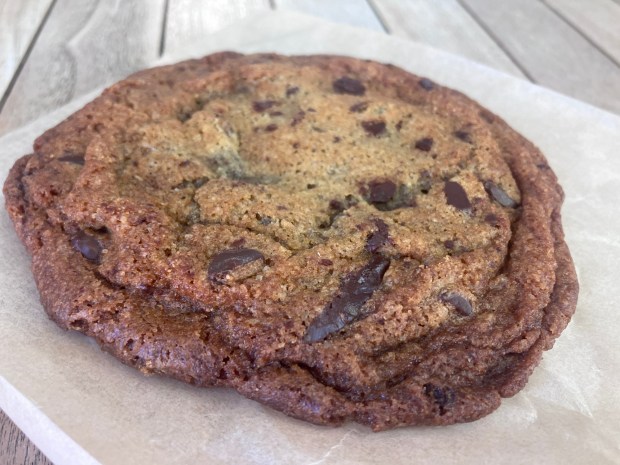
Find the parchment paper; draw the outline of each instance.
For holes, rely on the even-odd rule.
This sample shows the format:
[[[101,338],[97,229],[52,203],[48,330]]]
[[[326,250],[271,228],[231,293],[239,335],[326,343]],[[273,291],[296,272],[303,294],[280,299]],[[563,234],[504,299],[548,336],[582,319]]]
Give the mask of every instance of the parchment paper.
[[[498,114],[543,149],[567,193],[563,214],[567,239],[577,265],[581,284],[579,306],[572,322],[542,362],[522,392],[504,402],[497,412],[477,422],[440,428],[406,428],[378,434],[352,423],[336,429],[310,425],[287,417],[224,389],[198,389],[161,377],[146,377],[111,358],[85,337],[58,329],[43,313],[29,269],[29,259],[15,235],[5,211],[0,212],[0,405],[56,465],[85,463],[120,464],[396,464],[415,463],[452,464],[483,463],[597,464],[620,463],[620,331],[617,276],[620,263],[620,195],[620,118],[603,111],[469,61],[421,45],[296,14],[278,12],[255,17],[193,45],[192,49],[170,51],[167,62],[224,49],[294,53],[339,53],[390,62],[467,93]],[[16,157],[29,152],[34,137],[90,100],[90,95],[0,140],[0,176],[3,180]]]

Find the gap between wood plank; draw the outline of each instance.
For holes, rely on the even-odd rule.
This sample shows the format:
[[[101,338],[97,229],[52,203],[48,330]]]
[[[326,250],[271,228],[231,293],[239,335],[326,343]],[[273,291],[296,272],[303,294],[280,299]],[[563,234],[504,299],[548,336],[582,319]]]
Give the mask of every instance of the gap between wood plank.
[[[162,27],[159,50],[159,57],[163,56],[165,49],[166,34],[168,14],[169,8],[169,0],[165,0],[164,7],[162,22]]]
[[[521,65],[510,51],[492,31],[468,5],[461,0],[456,0],[463,8],[479,25],[498,46],[505,54],[524,75],[528,80],[534,83],[538,83],[529,72]]]
[[[616,60],[616,58],[608,53],[605,49],[601,47],[595,42],[576,24],[568,18],[561,12],[544,0],[538,0],[560,19],[569,26],[573,29],[585,40],[591,45],[598,51],[612,62],[617,66],[620,67],[620,62]]]
[[[28,59],[36,43],[38,38],[46,23],[57,1],[58,0],[52,0],[52,1],[26,50],[5,91],[0,101],[0,113],[1,113],[18,79],[20,74]]]
[[[378,9],[373,1],[374,0],[366,0],[367,3],[370,8],[374,14],[377,18],[383,29],[385,33],[390,34],[391,34],[391,32],[385,20]]]

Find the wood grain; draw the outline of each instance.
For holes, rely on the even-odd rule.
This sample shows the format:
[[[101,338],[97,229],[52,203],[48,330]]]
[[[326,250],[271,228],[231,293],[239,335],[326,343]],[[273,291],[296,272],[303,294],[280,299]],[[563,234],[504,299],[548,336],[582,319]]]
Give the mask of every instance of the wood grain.
[[[521,77],[525,76],[511,59],[502,50],[497,44],[456,0],[427,1],[409,0],[372,0],[388,29],[394,35],[416,40],[443,50],[458,54],[508,73]]]
[[[540,1],[524,0],[506,0],[499,2],[492,0],[460,0],[467,8],[503,46],[520,65],[536,82],[555,90],[614,112],[620,113],[620,68],[544,4]]]
[[[240,19],[253,13],[270,9],[269,0],[237,0],[233,1],[225,0],[169,0],[166,26],[164,51],[172,54],[181,53],[186,44],[194,44],[205,39],[206,35],[218,31]]]
[[[590,0],[585,8],[582,0],[545,0],[546,4],[596,45],[618,65],[620,65],[620,5],[612,0]]]
[[[329,21],[336,22],[383,32],[384,30],[383,26],[370,5],[366,0],[274,0],[276,9],[286,9],[320,17]]]
[[[52,4],[52,0],[0,0],[0,98],[4,95],[28,48],[46,13]]]
[[[68,102],[72,99],[96,88],[113,82],[151,63],[159,55],[159,45],[163,22],[164,0],[134,1],[58,0],[7,100],[0,116],[0,135]]]
[[[53,465],[51,461],[26,437],[22,431],[18,429],[14,423],[0,409],[0,464],[5,465]]]

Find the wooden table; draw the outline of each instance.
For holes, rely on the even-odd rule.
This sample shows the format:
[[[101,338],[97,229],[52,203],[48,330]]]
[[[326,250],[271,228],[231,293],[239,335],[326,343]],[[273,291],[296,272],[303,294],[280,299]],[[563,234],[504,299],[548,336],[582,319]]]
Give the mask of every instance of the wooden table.
[[[252,13],[272,9],[290,9],[331,20],[415,40],[474,60],[615,113],[620,114],[620,0],[419,0],[24,0],[0,0],[0,136],[98,87],[115,81],[147,65],[167,51],[177,50]],[[46,458],[0,410],[0,464],[50,464]]]

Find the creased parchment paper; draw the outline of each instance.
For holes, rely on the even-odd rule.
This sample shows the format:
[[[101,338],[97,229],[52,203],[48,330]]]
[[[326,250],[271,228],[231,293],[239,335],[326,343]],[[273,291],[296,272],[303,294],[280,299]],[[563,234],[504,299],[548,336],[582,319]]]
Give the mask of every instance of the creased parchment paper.
[[[504,401],[498,411],[474,423],[438,428],[406,428],[377,434],[352,423],[339,428],[318,427],[292,419],[224,389],[199,389],[162,377],[146,377],[104,353],[88,338],[60,330],[43,314],[29,269],[29,258],[19,242],[4,210],[0,214],[0,405],[56,465],[75,464],[361,464],[459,464],[476,463],[597,464],[620,463],[620,320],[618,273],[620,255],[620,118],[490,69],[422,45],[290,13],[277,12],[251,18],[188,48],[169,52],[166,62],[219,50],[274,51],[285,53],[339,53],[390,62],[464,92],[503,117],[544,151],[567,193],[563,214],[567,239],[579,272],[581,290],[578,308],[573,320],[519,394]],[[34,137],[89,101],[91,94],[0,140],[0,172],[2,180],[17,157],[29,152]]]

